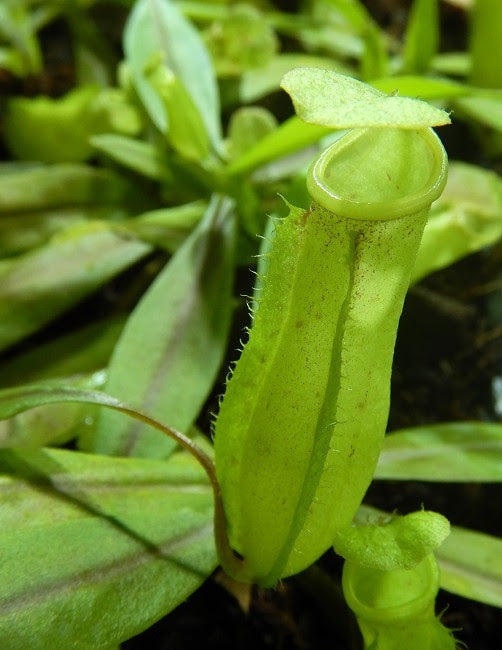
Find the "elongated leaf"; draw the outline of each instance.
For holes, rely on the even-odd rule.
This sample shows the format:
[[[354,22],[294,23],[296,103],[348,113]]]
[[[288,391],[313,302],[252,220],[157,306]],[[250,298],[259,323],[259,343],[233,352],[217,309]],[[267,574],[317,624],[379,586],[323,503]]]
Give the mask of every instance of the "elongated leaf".
[[[389,66],[389,56],[387,50],[387,45],[384,33],[375,25],[369,25],[364,34],[364,50],[360,65],[360,76],[366,81],[378,77],[384,76],[388,74]]]
[[[47,209],[56,207],[115,203],[130,200],[132,188],[119,176],[108,170],[95,168],[81,164],[60,164],[20,168],[0,175],[0,212],[15,212]]]
[[[502,92],[498,91],[480,91],[470,96],[457,99],[455,106],[460,116],[466,116],[474,120],[478,121],[482,124],[502,132]]]
[[[502,608],[502,539],[492,536],[454,526],[449,537],[436,552],[441,572],[441,588],[461,596]]]
[[[195,201],[190,203],[170,208],[163,208],[143,213],[137,217],[121,224],[142,239],[154,245],[165,249],[171,254],[175,252],[194,228],[201,220],[207,208],[207,203],[203,201]]]
[[[115,134],[104,134],[95,136],[90,139],[91,145],[118,163],[154,180],[165,180],[170,178],[171,174],[168,165],[156,147],[150,143]]]
[[[426,71],[432,58],[436,55],[438,49],[439,39],[439,15],[438,0],[414,0],[411,10],[405,38],[404,57],[404,66],[406,70],[415,72],[422,72]]]
[[[228,149],[230,158],[237,158],[253,147],[255,143],[261,140],[277,128],[277,121],[274,115],[269,111],[261,107],[241,107],[232,114],[229,124],[228,131]]]
[[[429,219],[426,225],[417,256],[412,276],[412,282],[416,282],[431,272],[446,267],[469,254],[480,250],[484,247],[497,241],[502,235],[502,181],[494,172],[464,163],[452,162],[449,166],[449,171],[447,185],[442,195],[433,205]]]
[[[161,62],[150,71],[148,79],[162,100],[167,116],[168,126],[168,138],[171,145],[181,156],[195,162],[199,162],[207,158],[210,148],[210,142],[204,121],[194,101],[181,80],[168,68]]]
[[[240,174],[247,172],[267,163],[272,160],[282,157],[312,144],[330,132],[328,127],[304,123],[297,116],[293,116],[284,122],[276,129],[258,142],[250,149],[230,164],[226,170],[231,174]]]
[[[40,406],[6,420],[0,421],[0,448],[17,448],[32,449],[49,445],[62,445],[78,435],[82,435],[94,413],[95,405],[65,402],[58,404],[48,404]],[[99,371],[90,375],[60,379],[59,382],[77,388],[92,390],[102,389],[106,380],[106,372]]]
[[[295,109],[300,118],[306,122],[333,128],[374,127],[394,127],[414,129],[451,123],[448,114],[444,111],[419,100],[403,97],[386,95],[371,87],[353,78],[330,71],[313,68],[298,68],[287,73],[283,79],[281,86],[292,98]]]
[[[436,55],[430,63],[430,69],[442,75],[449,75],[461,77],[466,77],[469,75],[471,67],[471,62],[470,55],[465,52],[449,52]]]
[[[10,650],[45,650],[51,647],[93,650],[122,642],[146,628],[174,608],[195,590],[216,565],[212,533],[212,495],[202,470],[184,454],[176,454],[167,462],[107,458],[60,450],[41,450],[32,452],[0,451],[2,506],[0,513],[0,550],[2,557],[0,572],[0,643]]]
[[[125,322],[125,316],[120,315],[99,320],[27,351],[3,363],[1,367],[0,378],[0,388],[38,382],[38,381],[94,372],[106,366]]]
[[[124,36],[124,48],[127,59],[131,66],[137,90],[152,120],[161,131],[166,132],[168,128],[164,106],[160,97],[146,78],[145,66],[152,61],[152,57],[161,52],[165,63],[187,88],[204,121],[208,134],[217,149],[221,140],[221,133],[218,90],[209,55],[202,42],[197,31],[189,21],[185,19],[171,0],[139,0],[130,14]]]
[[[229,199],[214,198],[207,211],[204,219],[175,255],[145,295],[129,319],[111,360],[106,388],[107,392],[137,405],[162,421],[185,433],[197,416],[210,391],[225,352],[231,312],[230,302],[233,266],[234,224],[233,205]],[[126,420],[114,413],[102,412],[99,417],[93,447],[98,453],[152,457],[166,457],[173,449],[173,443],[139,424]]]
[[[83,403],[114,408],[121,408],[124,404],[119,400],[102,392],[70,387],[66,385],[58,385],[47,382],[42,384],[22,386],[0,390],[0,420],[13,417],[27,410],[53,403]]]
[[[103,224],[86,224],[65,232],[65,236],[54,240],[45,246],[13,260],[0,269],[0,349],[4,349],[15,342],[34,332],[126,268],[146,255],[151,250],[148,245],[124,234],[116,234]]]
[[[465,84],[444,78],[436,77],[427,77],[415,75],[401,75],[399,76],[387,77],[371,80],[371,85],[385,93],[418,98],[425,100],[432,100],[453,98],[468,95],[473,92],[472,88]]]
[[[502,32],[502,14],[499,0],[476,0],[472,5],[472,10],[470,16],[470,38],[469,49],[471,57],[471,65],[470,76],[472,83],[478,86],[496,88],[502,88],[502,71],[501,67],[502,47],[502,40],[499,36]]]
[[[459,422],[418,427],[397,432],[386,436],[376,472],[375,478],[388,479],[443,481],[462,481],[489,482],[502,481],[502,424],[475,422]]]
[[[240,77],[238,93],[239,100],[243,103],[249,103],[254,102],[266,95],[279,90],[282,78],[286,73],[295,68],[305,66],[332,69],[345,74],[350,74],[351,69],[327,57],[319,57],[302,53],[283,53],[275,56],[267,65],[245,71]]]
[[[451,525],[450,534],[439,548],[435,552],[440,568],[440,585],[443,589],[464,597],[495,606],[502,607],[502,565],[500,561],[502,554],[502,539],[467,529]],[[361,505],[354,520],[357,525],[364,525],[381,522],[382,518],[387,521],[392,515],[367,505]]]
[[[19,3],[17,6],[9,7],[7,3],[3,3],[0,7],[0,35],[14,46],[17,52],[19,52],[22,63],[21,75],[33,74],[37,74],[41,71],[42,65],[42,55],[34,27],[31,23],[29,13],[29,9]]]
[[[83,222],[95,220],[120,220],[127,216],[126,210],[114,205],[89,205],[78,207],[58,208],[24,213],[0,214],[0,257],[6,257],[23,253],[46,243],[57,233],[67,228]]]

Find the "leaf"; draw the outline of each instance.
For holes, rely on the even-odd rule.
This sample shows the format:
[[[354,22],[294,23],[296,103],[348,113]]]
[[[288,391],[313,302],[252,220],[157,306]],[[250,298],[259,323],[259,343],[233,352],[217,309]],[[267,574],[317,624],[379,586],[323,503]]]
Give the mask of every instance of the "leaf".
[[[446,590],[455,594],[497,607],[502,607],[502,564],[500,560],[502,556],[502,539],[475,531],[453,526],[449,537],[442,546],[435,552],[441,571],[441,587]]]
[[[448,52],[436,55],[432,60],[430,64],[431,70],[442,75],[449,75],[461,77],[468,77],[471,67],[471,62],[469,54],[465,52]]]
[[[228,147],[231,158],[238,158],[253,147],[257,141],[258,142],[272,132],[277,128],[277,121],[274,115],[266,109],[261,107],[242,107],[234,111],[230,119],[228,131]]]
[[[94,412],[94,407],[87,404],[67,403],[41,405],[26,412],[20,413],[9,419],[0,422],[0,448],[17,448],[32,449],[49,445],[62,445],[83,432],[89,424],[87,419],[92,419]],[[97,390],[103,388],[106,378],[106,372],[99,371],[90,375],[57,380],[66,386],[91,390]]]
[[[407,71],[418,72],[423,72],[427,70],[430,62],[436,54],[438,50],[439,38],[439,13],[438,0],[414,0],[411,10],[405,37],[404,54],[404,67]]]
[[[449,534],[450,530],[450,525],[447,519],[438,513],[423,510],[403,516],[394,516],[386,519],[382,519],[377,523],[347,527],[340,530],[336,535],[334,541],[334,548],[335,552],[356,565],[381,571],[393,571],[397,569],[411,569],[442,544]]]
[[[61,403],[84,403],[113,408],[123,411],[124,409],[129,410],[120,400],[101,392],[74,388],[67,385],[59,385],[48,383],[37,385],[27,385],[0,390],[0,420],[10,418],[27,410],[48,404]]]
[[[149,115],[156,126],[164,133],[168,130],[166,115],[162,100],[157,92],[147,80],[145,69],[155,55],[161,52],[165,63],[186,87],[199,111],[214,146],[218,149],[221,141],[220,111],[218,90],[209,55],[203,44],[197,31],[188,20],[184,18],[174,3],[169,0],[138,0],[129,16],[124,35],[124,48],[127,60],[131,65],[135,85]]]
[[[245,71],[241,76],[239,81],[238,98],[242,103],[249,103],[254,102],[271,93],[279,91],[281,81],[285,74],[291,70],[303,66],[332,69],[345,74],[350,74],[350,68],[327,57],[322,57],[301,53],[282,53],[277,55],[266,65],[258,68]]]
[[[470,79],[476,86],[496,88],[502,88],[502,73],[500,64],[502,55],[502,42],[500,38],[502,31],[502,15],[499,2],[495,0],[477,0],[472,3],[472,9],[469,22],[469,51],[471,58]]]
[[[69,229],[61,236],[43,247],[14,259],[0,267],[0,349],[4,349],[39,329],[108,281],[120,272],[149,253],[150,246],[124,234],[111,231],[106,224],[92,223]]]
[[[200,200],[169,208],[162,208],[143,213],[135,218],[122,222],[121,227],[126,227],[126,229],[145,241],[166,250],[171,254],[175,252],[201,220],[207,208],[207,202]]]
[[[5,69],[15,76],[20,77],[24,76],[25,72],[25,67],[21,53],[17,49],[9,47],[0,47],[0,68]]]
[[[203,472],[194,461],[184,454],[175,454],[169,462],[108,458],[64,450],[40,450],[32,452],[0,451],[2,497],[0,545],[2,560],[0,571],[0,639],[9,650],[45,650],[50,647],[93,649],[120,643],[142,631],[173,609],[195,590],[216,565],[212,528],[212,494]]]
[[[227,172],[232,175],[242,174],[276,159],[287,155],[314,143],[330,132],[325,126],[312,125],[301,121],[297,116],[293,116],[284,122],[270,134],[262,139],[240,157],[228,165]]]
[[[130,200],[133,188],[121,177],[109,170],[95,168],[81,164],[60,164],[58,165],[44,165],[8,168],[0,176],[0,212],[15,212],[38,210],[70,206],[117,203]]]
[[[28,7],[20,5],[11,7],[5,6],[7,3],[0,4],[0,35],[14,46],[15,51],[19,52],[20,58],[22,62],[22,68],[21,75],[36,74],[40,73],[42,68],[42,56],[39,43],[35,33],[34,25],[31,22]]]
[[[33,348],[3,363],[1,367],[0,382],[0,387],[11,386],[93,372],[106,366],[114,346],[124,325],[125,318],[122,314],[104,319],[96,320],[90,324],[58,337],[48,342]]]
[[[308,123],[334,128],[373,127],[392,127],[410,129],[422,128],[451,123],[448,114],[444,111],[419,100],[403,97],[386,95],[356,79],[330,71],[313,68],[298,68],[287,73],[283,79],[281,86],[291,96],[296,111],[300,118]]]
[[[9,150],[16,158],[23,160],[35,160],[50,163],[79,162],[90,158],[92,150],[88,142],[89,137],[95,133],[98,126],[95,122],[91,110],[92,103],[100,91],[98,86],[81,86],[71,91],[61,98],[54,99],[43,96],[33,98],[13,97],[8,100],[4,124],[4,137]]]
[[[169,127],[167,136],[171,145],[182,157],[195,162],[205,161],[209,153],[210,145],[203,119],[190,94],[181,80],[168,68],[161,63],[148,73],[149,80],[162,100],[167,115]]]
[[[214,197],[201,223],[178,251],[158,277],[129,318],[110,363],[106,392],[138,405],[160,420],[185,433],[197,416],[211,389],[225,352],[230,322],[233,266],[234,222],[233,205],[229,199]],[[103,412],[99,417],[94,439],[94,450],[98,453],[152,457],[166,457],[173,449],[173,443],[139,424],[128,421],[113,413]]]
[[[498,91],[483,91],[481,90],[468,97],[458,98],[455,103],[455,109],[457,109],[459,117],[467,117],[498,131],[502,131],[502,92]]]
[[[45,244],[57,233],[69,227],[89,221],[98,220],[120,220],[127,216],[126,209],[112,205],[96,205],[86,206],[77,207],[64,207],[30,212],[1,214],[0,219],[0,257],[8,257],[26,252]]]
[[[90,139],[90,144],[99,151],[103,153],[119,164],[131,169],[136,172],[154,180],[169,180],[172,176],[167,162],[163,157],[157,147],[148,142],[143,141],[116,134],[103,134],[95,136]]]
[[[221,77],[232,76],[238,76],[248,69],[260,69],[268,63],[276,53],[278,48],[278,39],[267,17],[256,8],[248,4],[238,4],[229,7],[225,15],[211,23],[204,33],[205,42],[212,56],[217,74]]]
[[[388,74],[389,66],[389,56],[387,50],[386,36],[377,25],[368,22],[368,26],[363,33],[364,39],[364,50],[360,65],[360,76],[365,80],[371,80],[372,78],[384,76]]]
[[[472,93],[473,89],[467,85],[450,79],[435,77],[428,77],[416,75],[398,75],[400,76],[384,77],[380,79],[371,80],[371,85],[385,93],[417,98],[428,101],[453,98],[468,95]]]
[[[449,481],[498,482],[502,481],[502,424],[475,422],[458,422],[425,426],[402,430],[386,436],[375,475],[379,479],[440,481],[445,482]]]
[[[442,195],[433,205],[423,235],[412,275],[412,282],[416,282],[433,271],[443,268],[499,240],[502,235],[502,181],[496,173],[467,163],[450,162],[447,185]]]

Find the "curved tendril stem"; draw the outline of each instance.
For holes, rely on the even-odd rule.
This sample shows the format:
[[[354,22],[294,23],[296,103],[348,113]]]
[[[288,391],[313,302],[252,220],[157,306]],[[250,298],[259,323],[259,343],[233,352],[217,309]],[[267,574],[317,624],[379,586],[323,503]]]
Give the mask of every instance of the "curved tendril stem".
[[[174,440],[194,457],[206,472],[212,487],[214,500],[214,531],[216,547],[219,559],[224,561],[225,566],[231,568],[233,576],[237,580],[241,575],[243,579],[247,573],[244,560],[237,557],[230,546],[220,486],[216,474],[214,463],[210,457],[187,436],[140,411],[118,401],[117,405],[109,405],[110,408],[134,418],[158,430]]]
[[[186,435],[164,424],[156,419],[108,394],[98,391],[75,388],[66,386],[44,385],[34,385],[0,391],[0,420],[10,418],[29,409],[53,403],[66,402],[88,403],[108,408],[122,413],[158,430],[172,439],[190,453],[192,457],[196,459],[208,476],[214,494],[214,525],[215,543],[219,558],[225,566],[229,566],[235,579],[244,578],[247,573],[246,564],[235,555],[230,545],[220,487],[216,474],[215,466],[212,459]]]

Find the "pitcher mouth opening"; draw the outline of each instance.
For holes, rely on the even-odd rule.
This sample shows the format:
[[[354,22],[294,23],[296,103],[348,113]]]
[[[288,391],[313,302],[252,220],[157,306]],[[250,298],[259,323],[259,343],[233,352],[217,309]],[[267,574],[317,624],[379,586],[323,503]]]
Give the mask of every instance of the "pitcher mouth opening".
[[[362,568],[347,562],[345,565],[342,580],[345,598],[351,609],[359,616],[365,620],[374,622],[378,624],[395,624],[420,615],[430,609],[436,597],[439,587],[439,570],[434,555],[426,556],[414,569],[404,570],[404,569],[388,572]]]
[[[311,166],[307,175],[307,188],[312,199],[326,209],[343,217],[364,220],[392,220],[427,209],[443,190],[447,179],[447,155],[439,138],[431,128],[414,130],[387,128],[360,128],[349,131],[321,154]]]

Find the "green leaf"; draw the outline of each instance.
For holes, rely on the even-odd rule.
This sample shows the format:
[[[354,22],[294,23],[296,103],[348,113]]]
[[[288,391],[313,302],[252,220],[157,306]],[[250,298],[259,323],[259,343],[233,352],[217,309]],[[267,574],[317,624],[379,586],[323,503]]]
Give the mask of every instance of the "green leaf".
[[[466,117],[472,119],[498,131],[502,131],[502,92],[498,91],[479,91],[468,97],[458,98],[455,103],[455,108],[458,112],[459,118]]]
[[[162,208],[144,213],[121,224],[121,227],[126,227],[128,231],[135,233],[138,237],[151,244],[163,248],[173,254],[201,220],[207,208],[207,203],[201,200],[170,208]]]
[[[403,516],[394,516],[383,518],[377,523],[347,527],[340,530],[336,535],[334,541],[335,552],[356,565],[382,571],[393,571],[397,569],[411,569],[442,544],[449,534],[450,526],[446,518],[435,512],[422,510]]]
[[[132,189],[131,185],[118,175],[109,170],[95,168],[81,164],[59,164],[57,165],[44,165],[9,168],[0,174],[0,212],[21,212],[71,206],[117,203],[130,200]]]
[[[403,97],[386,95],[356,79],[325,70],[313,68],[298,68],[286,74],[281,85],[292,98],[295,109],[300,118],[306,122],[333,128],[374,127],[396,127],[410,129],[422,128],[451,123],[448,114],[444,111],[419,100]]]
[[[231,158],[238,158],[244,154],[249,150],[257,143],[277,128],[277,121],[274,115],[266,109],[261,107],[241,107],[234,112],[230,118],[228,134],[229,138],[228,147]]]
[[[113,205],[105,206],[95,205],[87,206],[83,205],[79,207],[66,207],[30,212],[2,214],[0,218],[0,257],[8,257],[20,254],[45,244],[57,233],[75,225],[95,220],[120,220],[127,216],[126,209]]]
[[[28,8],[20,4],[11,7],[6,6],[7,2],[0,5],[0,36],[11,43],[19,54],[23,64],[22,75],[35,74],[41,73],[42,65],[42,56],[39,43],[35,33],[35,27],[31,22]]]
[[[207,158],[209,151],[209,141],[203,119],[190,94],[178,77],[174,73],[161,62],[155,65],[148,75],[149,80],[162,100],[167,116],[169,127],[167,136],[171,145],[180,155],[192,161],[199,162]]]
[[[411,10],[405,37],[404,55],[404,67],[407,71],[414,72],[424,72],[428,69],[430,61],[436,54],[438,50],[439,38],[439,15],[438,0],[414,0]]]
[[[276,53],[278,48],[278,39],[266,16],[256,8],[248,4],[238,4],[228,8],[227,14],[220,19],[213,22],[204,34],[206,45],[213,58],[215,69],[219,76],[238,76],[248,69],[260,68],[266,65]]]
[[[469,47],[471,58],[470,76],[472,83],[478,86],[497,88],[502,88],[502,70],[500,65],[502,54],[502,40],[499,36],[502,32],[502,14],[499,0],[477,0],[473,4],[470,16],[470,38]]]
[[[172,176],[167,162],[157,147],[150,143],[120,135],[114,134],[101,134],[91,138],[90,143],[94,148],[103,153],[119,164],[131,169],[136,172],[154,180],[169,180]]]
[[[60,403],[43,405],[17,415],[9,419],[0,422],[0,448],[17,448],[32,449],[49,445],[62,445],[83,432],[90,423],[94,412],[94,406],[80,403]],[[80,376],[75,378],[57,379],[60,383],[64,382],[66,386],[91,390],[97,390],[103,388],[106,380],[106,372],[100,371],[88,376]]]
[[[462,77],[468,76],[471,68],[471,62],[469,54],[465,52],[448,52],[436,55],[430,63],[431,70],[442,75],[448,75]]]
[[[140,632],[173,609],[198,587],[216,565],[212,528],[212,494],[204,474],[197,463],[184,454],[175,454],[169,462],[108,458],[61,450],[43,450],[28,452],[6,450],[0,452],[3,494],[0,518],[0,551],[2,558],[0,573],[0,638],[10,650],[45,650],[50,647],[93,649],[120,643]]]
[[[454,98],[471,94],[474,90],[465,84],[445,78],[435,77],[428,77],[416,75],[399,75],[397,76],[387,77],[371,80],[371,85],[385,93],[417,98],[430,101],[444,99]]]
[[[125,316],[120,315],[97,320],[88,325],[33,348],[3,363],[1,367],[0,380],[0,387],[4,387],[37,382],[41,380],[52,379],[93,372],[106,366],[114,346],[124,325]]]
[[[402,430],[386,436],[375,476],[379,479],[440,481],[447,482],[455,481],[492,482],[502,482],[502,424],[475,422],[460,422],[425,426]]]
[[[111,394],[140,406],[150,414],[180,431],[186,432],[197,416],[211,389],[225,353],[231,313],[231,293],[233,268],[234,226],[233,204],[229,199],[214,197],[202,222],[177,252],[145,295],[129,319],[110,363],[106,391]],[[102,412],[99,417],[93,447],[98,453],[152,457],[166,457],[173,450],[174,444],[136,422],[128,421],[114,413]]]
[[[502,564],[500,560],[502,556],[502,539],[474,531],[453,526],[449,537],[436,553],[441,572],[441,588],[461,596],[497,607],[502,607]]]
[[[33,98],[15,97],[9,99],[4,123],[4,137],[9,150],[16,158],[23,160],[35,160],[49,163],[80,162],[90,158],[92,149],[87,140],[95,131],[94,117],[90,110],[93,101],[99,93],[99,86],[82,86],[57,99],[43,96]]]
[[[148,245],[124,234],[112,232],[106,224],[90,223],[69,229],[45,246],[0,265],[0,349],[4,349],[39,329],[108,281],[123,270],[149,253],[151,249]]]
[[[219,100],[218,90],[210,59],[197,31],[189,21],[185,19],[171,0],[139,0],[135,5],[129,17],[124,34],[124,48],[127,59],[131,66],[135,85],[149,115],[156,126],[163,132],[167,132],[169,127],[162,99],[147,79],[145,68],[160,51],[166,65],[182,81],[197,107],[204,122],[210,138],[217,150],[220,146],[221,134]]]
[[[21,54],[18,50],[10,47],[0,47],[0,68],[8,71],[15,76],[22,77],[26,73],[25,68]]]
[[[329,129],[325,127],[302,122],[297,116],[293,116],[284,122],[270,134],[262,139],[227,167],[227,172],[233,175],[245,173],[278,158],[285,156],[316,142],[329,133]]]
[[[345,74],[350,74],[350,68],[327,57],[322,57],[301,53],[282,53],[275,56],[267,65],[253,70],[248,70],[242,74],[239,81],[238,98],[243,103],[249,103],[254,102],[271,93],[279,91],[282,78],[286,73],[295,68],[305,66],[332,69]]]
[[[363,33],[364,39],[364,50],[360,65],[361,71],[360,75],[365,81],[378,77],[384,76],[388,74],[389,66],[389,57],[387,51],[387,45],[385,35],[376,25],[369,23],[366,29]]]
[[[442,195],[433,205],[423,235],[412,275],[412,282],[416,282],[433,271],[443,268],[472,253],[476,252],[500,239],[502,235],[502,181],[496,173],[467,163],[453,162],[449,164],[448,182]]]

